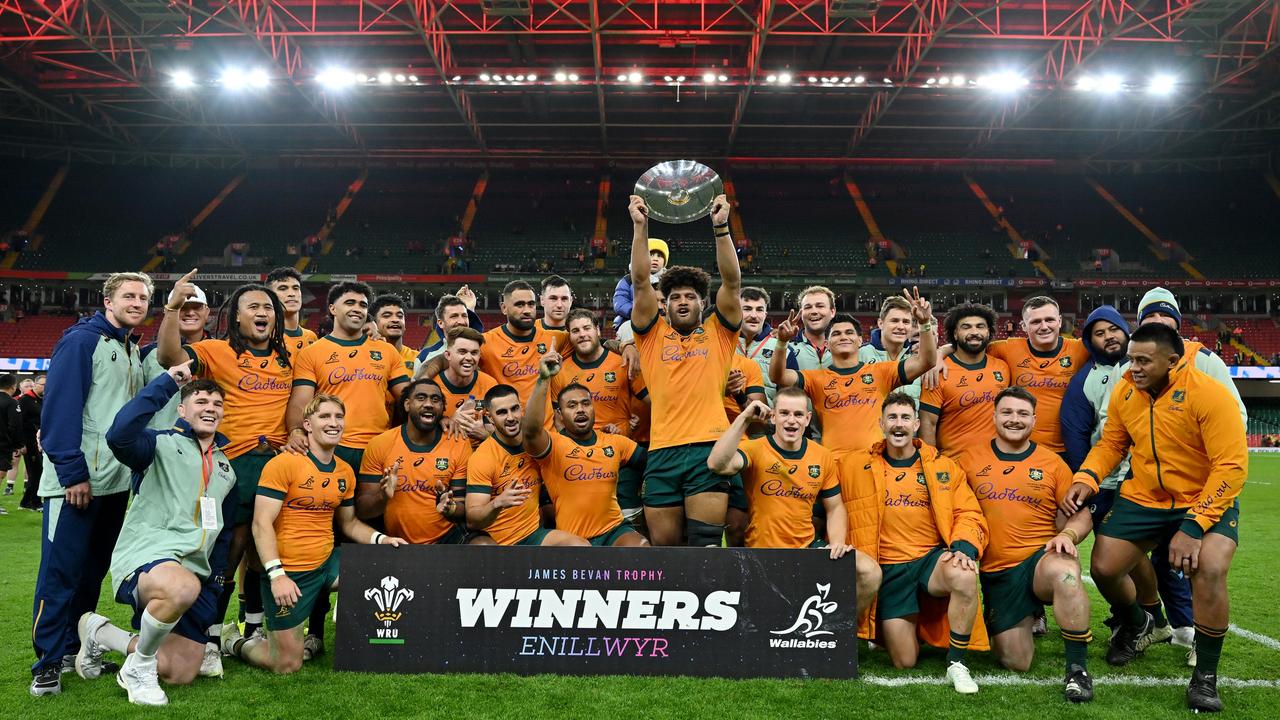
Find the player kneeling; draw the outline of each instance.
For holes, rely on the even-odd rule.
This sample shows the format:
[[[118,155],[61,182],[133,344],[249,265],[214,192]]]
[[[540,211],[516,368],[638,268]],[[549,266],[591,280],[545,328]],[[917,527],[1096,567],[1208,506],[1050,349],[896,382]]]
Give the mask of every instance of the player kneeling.
[[[862,611],[875,595],[880,583],[880,571],[873,559],[848,545],[848,518],[841,498],[835,458],[830,451],[804,436],[812,417],[807,396],[799,387],[784,387],[777,392],[773,410],[759,400],[750,402],[714,445],[707,462],[710,471],[730,477],[741,472],[748,505],[747,548],[828,548],[833,561],[854,551],[858,612]],[[816,538],[812,507],[819,498],[826,515],[826,543]],[[747,428],[752,422],[773,422],[773,434],[751,439],[743,440]]]
[[[880,564],[882,579],[877,605],[866,619],[860,634],[884,643],[896,668],[914,667],[919,649],[920,594],[948,599],[945,627],[949,627],[948,676],[957,692],[971,695],[979,690],[964,662],[973,635],[979,639],[986,634],[978,618],[978,577],[976,560],[986,544],[987,528],[981,509],[958,464],[915,438],[920,425],[915,401],[903,392],[893,392],[884,400],[880,425],[886,438],[868,450],[850,452],[840,458],[839,467],[843,497],[852,526],[853,543],[871,554]]]
[[[622,468],[626,467],[642,475],[646,460],[645,450],[625,436],[595,430],[596,419],[592,393],[587,387],[574,383],[564,386],[557,395],[556,413],[563,430],[555,434],[549,433],[541,419],[547,416],[546,407],[550,380],[561,370],[561,359],[554,349],[541,359],[538,378],[522,421],[522,435],[525,449],[539,467],[543,483],[554,505],[556,527],[599,546],[648,546],[648,541],[625,520],[617,498],[617,487]]]
[[[1090,533],[1091,517],[1087,512],[1077,512],[1069,519],[1056,510],[1073,487],[1071,470],[1056,454],[1029,440],[1036,423],[1036,398],[1025,389],[1017,386],[1000,391],[995,400],[995,438],[987,445],[975,447],[964,456],[963,469],[988,522],[990,534],[980,575],[985,611],[985,620],[995,655],[1005,667],[1019,672],[1029,669],[1034,653],[1032,620],[1044,605],[1051,603],[1065,646],[1066,664],[1065,697],[1072,702],[1087,702],[1093,698],[1092,680],[1087,670],[1087,646],[1092,637],[1089,629],[1090,603],[1083,586],[1076,544]]]
[[[345,427],[345,404],[335,396],[317,393],[305,406],[302,427],[308,439],[307,455],[281,454],[269,461],[263,469],[257,492],[252,528],[255,541],[267,577],[262,580],[267,637],[242,638],[233,622],[222,628],[222,650],[255,666],[283,674],[296,672],[303,663],[304,626],[318,598],[338,588],[339,555],[335,548],[333,525],[335,514],[343,534],[366,544],[404,545],[402,538],[383,535],[356,518],[354,504],[356,478],[352,467],[335,455]]]
[[[113,454],[133,471],[134,496],[112,554],[111,573],[116,600],[134,608],[132,626],[140,631],[136,637],[112,624],[106,617],[89,611],[82,615],[77,626],[81,646],[74,665],[81,678],[92,679],[102,674],[102,652],[110,650],[128,655],[116,678],[132,703],[140,705],[167,705],[168,698],[158,683],[189,684],[201,670],[209,626],[215,623],[216,608],[233,528],[224,526],[224,519],[236,517],[235,476],[221,447],[227,440],[216,432],[223,416],[223,390],[208,379],[191,382],[189,362],[169,368],[119,411],[106,437]],[[173,429],[160,431],[146,428],[153,415],[162,409],[181,386],[180,420]]]

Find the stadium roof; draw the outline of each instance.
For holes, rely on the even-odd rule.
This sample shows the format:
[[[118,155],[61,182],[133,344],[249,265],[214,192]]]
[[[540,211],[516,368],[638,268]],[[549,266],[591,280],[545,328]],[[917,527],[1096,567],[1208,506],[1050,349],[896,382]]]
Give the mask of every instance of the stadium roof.
[[[781,1],[617,0],[0,0],[0,152],[125,162],[236,164],[258,158],[345,158],[371,162],[411,159],[548,159],[763,158],[792,161],[909,158],[1085,161],[1094,165],[1140,161],[1149,168],[1186,160],[1203,164],[1258,161],[1280,143],[1280,0],[785,0]]]

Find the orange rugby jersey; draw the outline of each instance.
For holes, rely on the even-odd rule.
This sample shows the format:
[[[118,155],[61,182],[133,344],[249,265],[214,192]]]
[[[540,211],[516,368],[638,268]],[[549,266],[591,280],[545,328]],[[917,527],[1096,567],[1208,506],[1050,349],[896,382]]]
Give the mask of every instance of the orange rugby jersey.
[[[742,441],[736,451],[744,463],[741,473],[749,509],[749,523],[746,533],[746,546],[762,548],[806,548],[816,539],[816,533],[813,521],[813,506],[821,498],[838,497],[841,491],[833,453],[819,444],[803,439],[799,450],[787,451],[777,445],[771,435]]]
[[[1033,442],[1024,453],[1008,454],[997,450],[994,438],[986,446],[972,448],[960,463],[983,511],[989,527],[989,541],[982,555],[982,572],[995,572],[1013,567],[1025,560],[1046,544],[1058,531],[1055,524],[1058,506],[1072,484],[1072,473],[1058,455]]]
[[[991,342],[987,351],[990,356],[1003,360],[1011,370],[1010,385],[1021,386],[1030,391],[1037,399],[1036,415],[1049,421],[1037,423],[1032,433],[1031,440],[1057,454],[1065,451],[1058,420],[1063,397],[1071,379],[1090,358],[1086,345],[1078,339],[1060,337],[1056,349],[1043,352],[1033,349],[1028,338],[1014,338]]]
[[[609,532],[622,523],[623,517],[616,496],[619,471],[623,466],[643,467],[644,455],[635,442],[624,436],[595,431],[589,439],[580,442],[560,432],[550,433],[550,445],[547,452],[534,460],[538,464],[543,482],[554,504],[557,528],[587,539]]]
[[[445,417],[452,417],[459,407],[473,395],[478,402],[498,383],[492,376],[478,370],[474,372],[471,382],[461,385],[453,385],[447,378],[444,371],[435,377],[444,395],[444,407],[443,412]]]
[[[284,340],[291,357],[295,356],[298,352],[316,341],[318,337],[314,331],[301,326],[296,330],[284,329]]]
[[[602,430],[608,425],[613,425],[619,429],[618,434],[629,437],[631,433],[629,421],[637,406],[643,405],[643,400],[648,394],[641,376],[630,379],[627,371],[622,367],[621,356],[603,347],[603,353],[595,362],[584,362],[572,354],[565,358],[559,373],[551,378],[549,384],[549,405],[554,402],[562,388],[575,383],[585,386],[591,393],[595,417],[595,430]]]
[[[759,364],[748,358],[735,352],[731,360],[730,372],[735,369],[744,372],[746,379],[746,387],[744,392],[748,397],[752,394],[766,394],[766,389],[763,374]],[[736,399],[726,394],[724,398],[724,406],[727,420],[731,424],[741,413],[741,408]]]
[[[358,340],[339,340],[327,334],[294,356],[294,385],[308,385],[314,387],[317,393],[333,394],[342,399],[345,405],[346,426],[341,445],[345,447],[362,448],[374,437],[386,430],[390,420],[386,403],[387,393],[391,387],[410,381],[399,352],[391,344],[362,337]]]
[[[881,464],[885,489],[885,508],[879,536],[879,563],[884,564],[895,564],[909,562],[919,559],[935,548],[943,545],[943,540],[937,527],[919,453],[902,461],[885,457],[885,463]]]
[[[718,313],[714,313],[687,335],[678,333],[660,313],[649,328],[635,328],[636,345],[641,357],[641,367],[651,398],[650,450],[697,443],[714,442],[728,427],[723,400],[729,371],[736,352],[737,329],[725,326]]]
[[[537,465],[521,447],[504,445],[492,435],[473,452],[468,464],[466,490],[468,494],[482,493],[489,497],[499,495],[510,486],[528,488],[531,492],[522,505],[510,508],[503,508],[491,525],[483,529],[498,545],[512,545],[528,537],[540,527],[539,509],[541,478]]]
[[[408,373],[412,377],[417,361],[418,351],[406,346],[400,349],[400,355]]]
[[[484,333],[485,340],[480,351],[480,370],[491,376],[499,383],[515,387],[523,405],[527,403],[538,376],[540,360],[545,353],[552,349],[563,348],[568,335],[563,331],[543,329],[539,324],[528,336],[512,335],[505,324]]]
[[[237,357],[227,340],[208,339],[183,347],[193,361],[192,370],[194,376],[214,380],[224,391],[224,418],[218,430],[228,438],[229,443],[224,450],[228,458],[238,457],[258,446],[260,437],[265,437],[272,446],[281,447],[288,437],[284,426],[284,415],[292,385],[293,369],[271,351],[248,350]]]
[[[400,464],[395,493],[387,503],[384,519],[389,534],[400,537],[413,544],[430,544],[438,542],[456,527],[455,523],[438,513],[436,507],[438,496],[435,484],[442,482],[453,491],[462,491],[465,486],[468,462],[471,452],[470,442],[463,438],[451,438],[441,433],[432,445],[416,445],[408,438],[406,426],[402,425],[376,436],[365,449],[359,476],[359,482],[380,483],[385,472],[399,460]]]
[[[945,358],[950,374],[935,389],[923,389],[920,399],[921,412],[930,412],[938,416],[936,445],[940,452],[956,458],[972,447],[986,444],[995,435],[994,416],[994,402],[997,394],[1010,385],[1009,368],[1005,362],[989,356],[973,365],[964,364],[951,355]]]
[[[266,462],[260,477],[256,494],[283,501],[283,506],[274,523],[279,558],[287,572],[314,570],[328,559],[334,548],[334,514],[339,506],[354,506],[356,478],[351,466],[336,456],[328,463],[322,463],[311,454],[301,455],[282,453]]]
[[[835,453],[867,449],[884,437],[879,424],[881,418],[883,400],[897,387],[905,383],[905,361],[891,362],[860,363],[850,368],[829,368],[799,371],[799,385],[805,390],[821,423],[823,443],[826,448]]]

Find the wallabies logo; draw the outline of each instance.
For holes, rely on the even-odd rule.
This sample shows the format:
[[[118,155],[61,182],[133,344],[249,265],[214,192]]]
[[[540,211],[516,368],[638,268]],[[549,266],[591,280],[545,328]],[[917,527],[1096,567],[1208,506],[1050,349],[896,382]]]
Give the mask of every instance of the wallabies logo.
[[[1063,368],[1068,368],[1072,366],[1072,360],[1069,356],[1067,357],[1063,357],[1059,359],[1059,365]]]
[[[866,385],[870,385],[874,383],[874,377],[871,373],[861,374],[862,383]]]
[[[950,479],[949,472],[937,472],[936,475],[937,481],[941,484],[945,484],[949,483]]]
[[[449,458],[437,458],[435,461],[435,466],[438,471],[444,471],[448,470],[449,466]]]
[[[926,477],[923,472],[919,472],[916,476],[916,481],[919,485],[923,486],[927,485]]]
[[[1044,475],[1042,470],[1038,468],[1033,468],[1029,470],[1029,479],[1037,481],[1043,480]]]
[[[345,493],[347,488],[346,479],[339,477],[338,480],[338,489],[340,493]]]
[[[1181,403],[1185,401],[1186,396],[1186,392],[1182,390],[1175,390],[1172,395],[1172,401],[1176,403]]]
[[[540,354],[545,354],[547,351],[547,347],[546,343],[539,342],[537,345],[537,352]]]
[[[614,383],[616,380],[616,373],[611,371],[604,374],[604,378],[605,382],[610,383]]]
[[[814,479],[820,478],[821,473],[821,465],[809,465],[808,470],[809,476]]]
[[[615,452],[612,446],[606,446],[602,449],[605,456],[611,458],[615,456]]]
[[[382,361],[382,353],[379,351],[370,351],[369,355],[371,360],[376,361]]]
[[[1001,371],[993,371],[993,375],[994,379],[998,382],[1005,382]]]

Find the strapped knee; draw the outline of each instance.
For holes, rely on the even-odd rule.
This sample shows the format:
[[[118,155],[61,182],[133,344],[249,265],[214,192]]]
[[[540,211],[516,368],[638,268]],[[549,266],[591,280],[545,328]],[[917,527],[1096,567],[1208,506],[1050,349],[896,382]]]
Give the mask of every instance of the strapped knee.
[[[712,524],[692,519],[686,519],[685,525],[687,545],[691,547],[719,547],[722,542],[725,526],[721,524]]]

